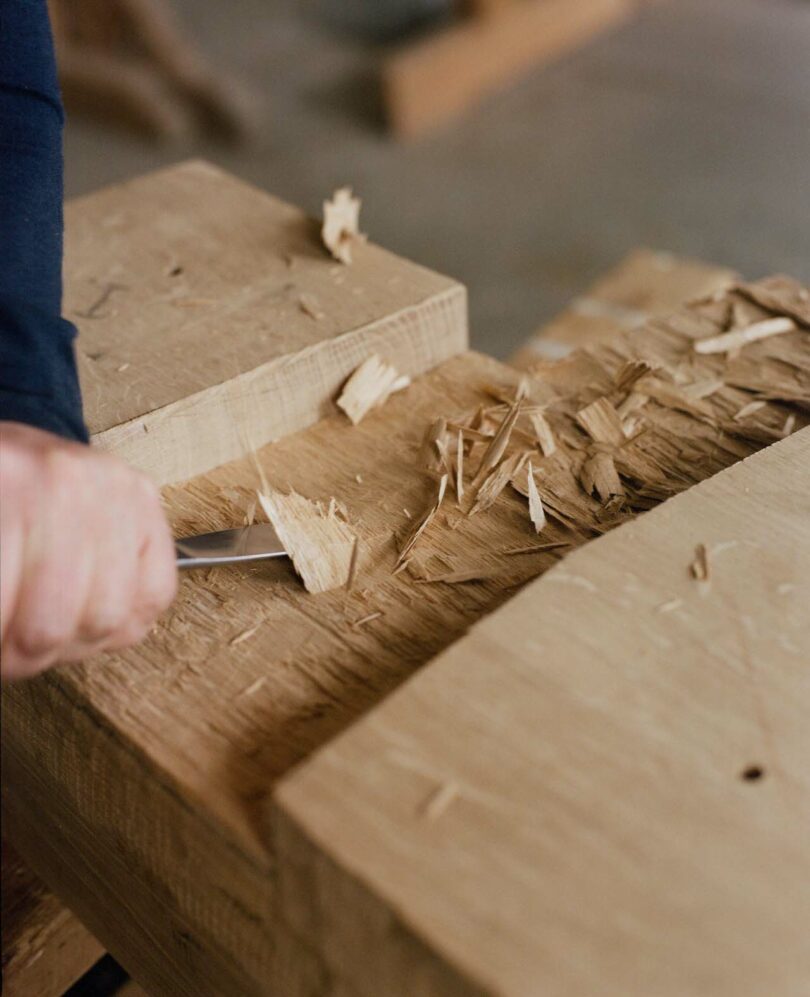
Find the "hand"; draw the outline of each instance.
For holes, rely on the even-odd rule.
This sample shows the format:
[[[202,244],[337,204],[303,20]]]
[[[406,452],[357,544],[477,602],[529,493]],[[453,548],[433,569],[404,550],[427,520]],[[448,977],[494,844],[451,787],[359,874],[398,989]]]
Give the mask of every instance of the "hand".
[[[0,421],[0,634],[3,680],[31,676],[56,663],[79,660],[99,651],[120,648],[138,642],[175,596],[177,580],[174,547],[156,487],[150,480],[114,457],[23,424]]]

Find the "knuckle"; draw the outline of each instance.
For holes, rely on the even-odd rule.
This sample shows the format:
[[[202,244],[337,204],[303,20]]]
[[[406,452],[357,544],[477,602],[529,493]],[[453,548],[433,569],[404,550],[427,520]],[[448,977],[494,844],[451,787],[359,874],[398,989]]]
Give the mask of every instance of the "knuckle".
[[[60,647],[66,643],[70,635],[70,626],[57,618],[50,618],[46,620],[24,622],[18,626],[10,637],[18,653],[25,659],[38,659],[44,657],[56,656]]]

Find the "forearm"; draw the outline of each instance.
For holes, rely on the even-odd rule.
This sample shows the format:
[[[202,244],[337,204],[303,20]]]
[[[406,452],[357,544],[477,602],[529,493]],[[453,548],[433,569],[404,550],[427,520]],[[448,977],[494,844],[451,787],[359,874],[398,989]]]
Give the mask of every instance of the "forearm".
[[[0,9],[0,302],[0,419],[25,422],[76,439],[86,439],[72,343],[75,329],[60,317],[61,303],[62,223],[62,115],[45,0],[4,0]]]

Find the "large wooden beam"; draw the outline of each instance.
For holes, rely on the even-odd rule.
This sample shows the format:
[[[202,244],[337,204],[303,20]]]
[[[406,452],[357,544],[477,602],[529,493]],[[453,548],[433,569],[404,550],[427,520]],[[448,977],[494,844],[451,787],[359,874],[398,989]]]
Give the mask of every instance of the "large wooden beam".
[[[321,244],[318,225],[301,211],[202,162],[188,162],[68,203],[66,214],[65,312],[80,326],[79,357],[86,418],[96,446],[115,451],[163,484],[188,478],[310,424],[331,411],[340,383],[369,354],[378,352],[404,372],[416,376],[467,346],[466,295],[463,286],[368,243],[357,243],[351,267],[336,263]]]
[[[810,781],[809,777],[810,547],[810,431],[804,429],[571,555],[481,624],[361,722],[280,784],[269,820],[282,880],[280,914],[321,958],[325,973],[346,979],[361,994],[366,980],[383,981],[385,994],[616,995],[799,994],[810,978]],[[689,571],[699,543],[709,551],[709,578],[699,582]]]
[[[517,392],[519,373],[474,353],[452,358],[419,379],[354,428],[340,412],[257,452],[271,485],[320,500],[339,499],[363,544],[355,587],[310,597],[284,566],[222,569],[185,576],[176,605],[142,646],[10,687],[3,695],[3,769],[7,832],[35,870],[66,899],[110,951],[155,996],[329,992],[412,993],[425,956],[431,966],[424,993],[452,993],[459,976],[438,935],[409,936],[383,898],[378,907],[352,878],[351,865],[326,882],[344,889],[346,938],[326,913],[320,934],[310,907],[321,900],[296,891],[333,860],[327,846],[299,852],[297,842],[310,834],[309,812],[302,808],[300,829],[275,824],[273,794],[280,779],[367,712],[372,725],[381,700],[527,581],[547,571],[569,550],[781,437],[789,410],[779,399],[795,401],[809,364],[804,331],[754,344],[728,366],[734,381],[704,388],[722,362],[693,352],[692,339],[718,330],[731,303],[723,299],[546,370],[527,386],[531,399],[547,403],[558,433],[558,453],[534,458],[550,521],[540,540],[563,546],[514,554],[537,543],[523,498],[508,488],[489,511],[468,518],[449,497],[404,572],[393,574],[400,539],[435,498],[436,482],[420,456],[425,428],[439,418],[457,418]],[[598,394],[611,391],[627,360],[640,358],[701,388],[700,404],[661,390],[645,405],[644,427],[615,459],[626,483],[626,508],[607,510],[579,486],[579,474],[588,444],[574,414]],[[253,461],[244,457],[163,492],[176,531],[216,528],[241,522],[258,483]],[[358,914],[392,926],[393,935],[357,962]],[[520,681],[491,688],[479,716],[507,714],[523,691]],[[441,803],[442,766],[421,777],[427,821]],[[742,421],[732,418],[751,400],[750,380],[776,398]],[[503,910],[493,907],[493,965],[499,965]],[[300,800],[293,781],[280,799],[295,819]],[[407,738],[390,754],[406,767],[415,756]],[[489,674],[509,676],[508,662],[497,661]],[[465,752],[479,756],[476,740],[465,736]],[[779,380],[792,364],[798,375]]]

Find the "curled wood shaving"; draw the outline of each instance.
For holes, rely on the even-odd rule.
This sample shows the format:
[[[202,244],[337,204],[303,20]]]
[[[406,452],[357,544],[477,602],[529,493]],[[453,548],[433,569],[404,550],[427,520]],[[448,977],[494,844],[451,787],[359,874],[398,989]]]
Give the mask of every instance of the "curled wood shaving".
[[[620,446],[626,441],[620,418],[615,408],[607,398],[601,397],[576,413],[576,420],[594,441],[600,443],[609,443],[616,446]]]
[[[694,558],[690,565],[690,573],[693,578],[699,581],[708,581],[710,576],[710,568],[708,551],[704,543],[700,543],[696,546]]]
[[[585,460],[580,471],[580,481],[584,489],[589,495],[596,496],[604,503],[608,503],[614,497],[624,495],[624,491],[611,454],[598,450]]]
[[[557,448],[556,442],[553,431],[545,415],[542,412],[534,411],[528,414],[538,443],[544,456],[551,456]]]
[[[258,495],[259,503],[273,526],[303,583],[309,593],[318,593],[343,586],[347,581],[356,538],[345,522],[336,516],[336,503],[326,512],[320,503],[313,502],[293,491],[286,495],[267,486]]]
[[[358,424],[371,409],[381,406],[392,393],[403,389],[410,384],[410,378],[405,375],[400,375],[395,368],[375,354],[371,356],[356,369],[346,382],[336,404],[344,411],[354,425]]]
[[[694,344],[694,350],[700,354],[728,353],[741,348],[747,344],[773,336],[797,330],[797,324],[792,318],[784,317],[778,317],[760,321],[741,329],[732,330],[715,337],[696,340]]]
[[[541,499],[537,489],[533,473],[531,462],[529,460],[528,467],[527,487],[528,491],[529,515],[536,533],[540,533],[546,525],[547,520]]]
[[[359,236],[359,215],[361,204],[360,200],[354,197],[350,187],[344,187],[335,191],[331,200],[323,201],[323,223],[321,233],[324,244],[336,260],[349,265],[352,261],[352,244]]]
[[[434,518],[440,507],[444,498],[448,480],[448,476],[445,472],[439,482],[437,497],[434,503],[411,531],[401,550],[394,569],[395,573],[406,567],[407,561],[417,542]]]
[[[497,467],[493,469],[477,490],[474,503],[469,511],[468,515],[472,516],[491,507],[507,485],[520,470],[527,459],[528,454],[519,452],[511,455],[503,460]]]

